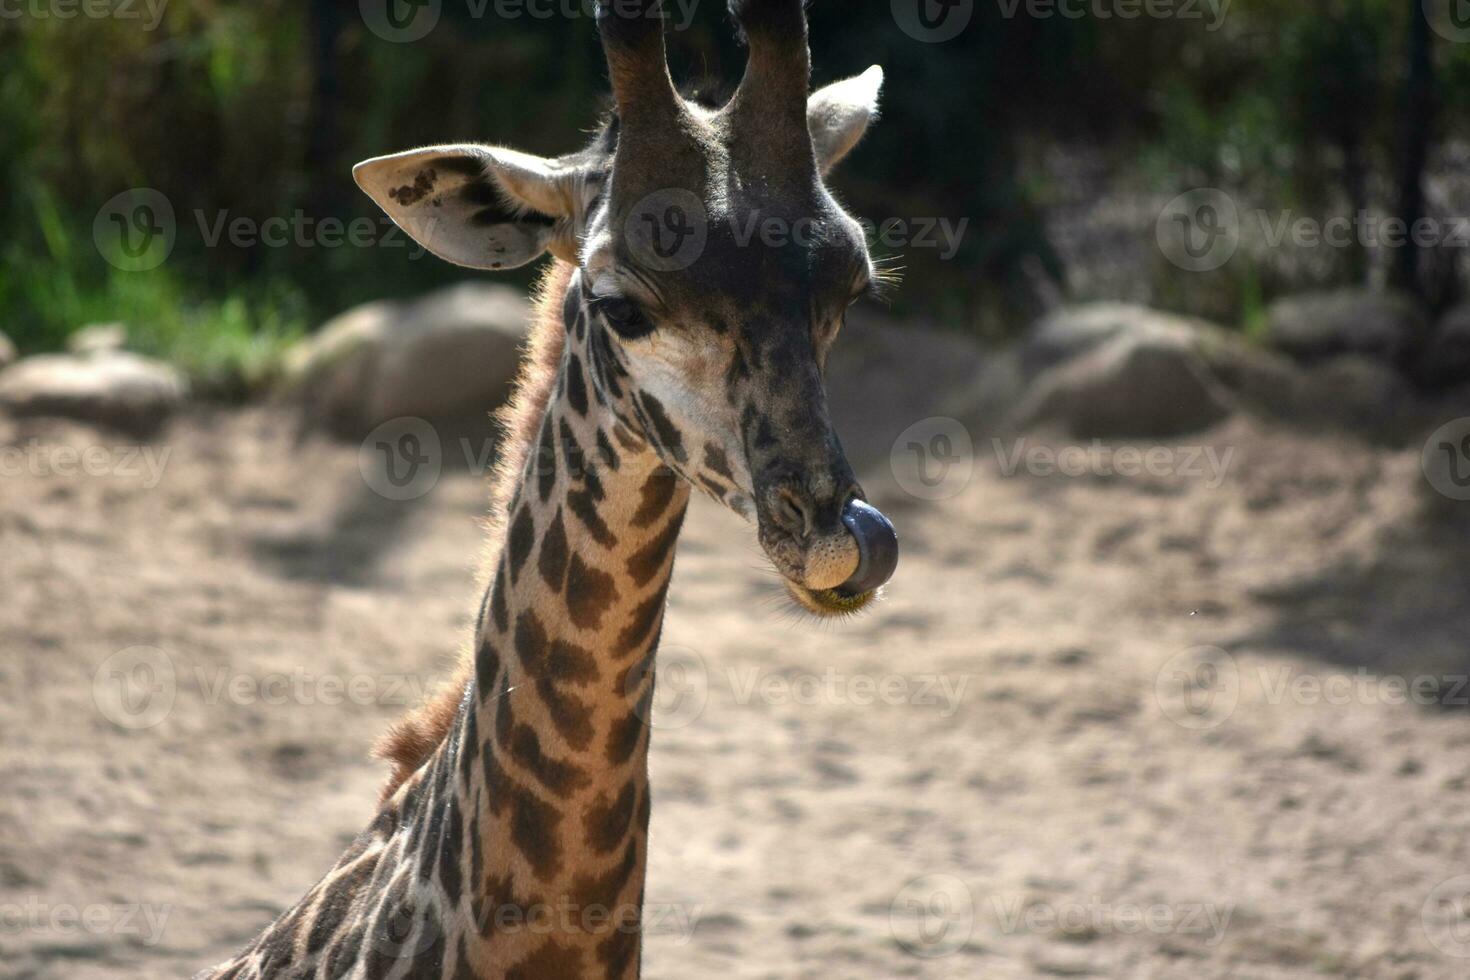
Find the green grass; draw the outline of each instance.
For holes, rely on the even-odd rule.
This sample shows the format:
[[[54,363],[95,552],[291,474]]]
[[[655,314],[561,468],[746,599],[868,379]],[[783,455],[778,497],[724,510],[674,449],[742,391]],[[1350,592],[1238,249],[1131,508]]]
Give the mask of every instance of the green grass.
[[[1241,328],[1243,334],[1250,340],[1257,343],[1264,342],[1267,321],[1266,311],[1267,307],[1259,275],[1253,266],[1248,266],[1240,286]]]
[[[197,391],[209,397],[241,398],[268,385],[276,376],[286,349],[306,334],[310,318],[308,299],[295,287],[279,280],[259,281],[207,298],[196,295],[189,278],[174,259],[148,271],[126,271],[108,262],[87,234],[84,238],[45,192],[35,191],[28,195],[42,247],[26,249],[14,243],[5,250],[4,272],[0,276],[0,308],[7,311],[6,331],[24,353],[60,350],[72,332],[91,323],[121,322],[128,328],[128,349],[172,363],[189,376]]]

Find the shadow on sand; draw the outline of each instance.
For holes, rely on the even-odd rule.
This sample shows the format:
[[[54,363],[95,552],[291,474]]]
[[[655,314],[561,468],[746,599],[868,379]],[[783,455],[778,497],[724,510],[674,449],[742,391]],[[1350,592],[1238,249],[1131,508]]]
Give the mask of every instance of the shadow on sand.
[[[1413,701],[1461,711],[1470,706],[1470,624],[1465,615],[1465,599],[1470,593],[1470,504],[1445,505],[1444,500],[1429,500],[1414,522],[1388,529],[1369,560],[1333,563],[1308,576],[1257,591],[1253,597],[1275,611],[1273,624],[1262,630],[1235,638],[1232,649],[1309,656],[1354,674],[1361,671],[1371,678],[1393,678],[1422,685],[1427,694]]]

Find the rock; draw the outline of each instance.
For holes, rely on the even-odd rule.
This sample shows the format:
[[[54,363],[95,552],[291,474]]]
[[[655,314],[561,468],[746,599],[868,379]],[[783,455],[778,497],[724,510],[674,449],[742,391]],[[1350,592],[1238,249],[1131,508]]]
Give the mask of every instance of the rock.
[[[1352,433],[1382,441],[1393,442],[1412,424],[1415,402],[1407,381],[1395,368],[1369,357],[1348,355],[1335,358],[1306,372],[1301,389],[1298,421]]]
[[[1452,386],[1470,381],[1470,304],[1451,309],[1436,326],[1420,364],[1417,374],[1427,384],[1438,387]]]
[[[1278,353],[1252,344],[1240,335],[1222,331],[1199,335],[1197,350],[1212,375],[1231,395],[1236,402],[1260,414],[1290,420],[1302,410],[1305,371],[1291,360]]]
[[[168,365],[124,352],[103,353],[82,357],[71,355],[42,355],[23,359],[0,373],[0,406],[17,416],[59,416],[91,422],[142,435],[155,431],[183,404],[188,388],[182,376]]]
[[[1021,346],[1022,370],[1030,379],[1057,365],[1086,354],[1122,335],[1160,337],[1181,340],[1203,335],[1225,333],[1223,329],[1200,320],[1177,316],[1138,305],[1119,303],[1094,303],[1059,309],[1042,318],[1031,328]]]
[[[1171,437],[1204,430],[1228,417],[1234,409],[1233,399],[1213,376],[1191,335],[1157,331],[1122,332],[1089,352],[1041,372],[1012,416],[1012,423],[1024,428],[1048,424],[1058,425],[1077,438]]]
[[[520,363],[520,348],[529,326],[530,304],[520,292],[506,286],[467,282],[407,303],[374,302],[343,313],[287,355],[285,393],[302,407],[309,425],[322,427],[344,438],[359,438],[385,421],[412,416],[433,421],[483,417],[505,400]]]
[[[17,351],[14,345],[5,334],[0,333],[0,369],[3,369],[13,363],[17,357]]]
[[[83,355],[121,351],[126,345],[128,334],[126,326],[121,323],[103,323],[84,326],[75,332],[67,339],[67,349],[73,353]]]
[[[378,302],[357,307],[330,321],[315,335],[297,345],[287,353],[284,362],[284,388],[287,396],[301,405],[307,423],[347,437],[360,436],[375,426],[367,423],[370,386],[374,383],[383,347],[398,316],[399,307],[394,303]]]
[[[1265,337],[1267,344],[1304,363],[1318,363],[1340,355],[1360,355],[1391,364],[1400,364],[1427,330],[1425,318],[1413,301],[1403,296],[1359,290],[1339,290],[1298,295],[1278,300],[1267,309]]]
[[[1203,321],[1124,304],[1097,304],[1060,310],[1039,322],[1019,347],[1030,388],[1014,418],[1032,424],[1043,420],[1062,423],[1076,435],[1170,435],[1208,426],[1235,407],[1294,424],[1355,432],[1379,440],[1391,440],[1411,419],[1415,399],[1394,365],[1411,348],[1418,315],[1413,305],[1395,298],[1347,292],[1281,301],[1271,309],[1278,345],[1284,337],[1305,337],[1304,321],[1336,330],[1323,336],[1350,337],[1363,351],[1335,354],[1327,343],[1293,347],[1297,360],[1278,350],[1253,344],[1240,334]],[[1470,341],[1469,309],[1463,326],[1448,324],[1446,362],[1453,361],[1453,338],[1461,328]]]

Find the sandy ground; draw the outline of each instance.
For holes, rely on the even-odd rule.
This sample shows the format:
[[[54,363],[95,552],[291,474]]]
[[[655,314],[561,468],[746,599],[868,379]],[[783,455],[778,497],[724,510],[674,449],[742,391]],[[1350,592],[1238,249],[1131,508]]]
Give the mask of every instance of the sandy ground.
[[[993,446],[984,424],[939,397],[976,373],[978,355],[944,341],[926,351],[870,337],[843,354],[834,399],[850,449],[905,539],[905,562],[885,604],[858,622],[815,626],[788,613],[746,527],[706,506],[696,510],[679,552],[653,761],[655,800],[645,972],[650,978],[932,977],[1461,978],[1470,973],[1470,596],[1465,505],[1446,505],[1426,489],[1417,448],[1390,449],[1238,419],[1203,437],[1164,445],[1167,474],[1040,475],[1044,457],[1008,474],[1018,443]],[[0,423],[0,752],[0,977],[45,980],[183,977],[233,951],[307,889],[369,817],[382,770],[366,756],[370,741],[440,675],[466,629],[484,483],[471,467],[452,467],[425,498],[395,504],[367,488],[353,447],[297,442],[290,421],[268,411],[196,411],[147,448],[159,474],[117,439],[70,423]],[[977,448],[938,489],[914,496],[908,441],[942,450],[931,422],[889,456],[899,432],[928,417],[959,416]],[[101,447],[85,474],[70,473],[65,448]]]

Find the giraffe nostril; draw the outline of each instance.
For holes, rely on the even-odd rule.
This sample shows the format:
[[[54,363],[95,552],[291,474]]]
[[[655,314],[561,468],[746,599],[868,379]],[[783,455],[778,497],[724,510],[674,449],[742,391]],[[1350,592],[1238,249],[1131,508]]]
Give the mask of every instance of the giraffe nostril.
[[[812,507],[809,500],[793,488],[781,488],[776,496],[773,516],[778,524],[791,535],[803,539],[809,537],[812,529]]]

